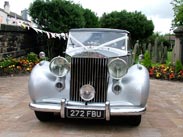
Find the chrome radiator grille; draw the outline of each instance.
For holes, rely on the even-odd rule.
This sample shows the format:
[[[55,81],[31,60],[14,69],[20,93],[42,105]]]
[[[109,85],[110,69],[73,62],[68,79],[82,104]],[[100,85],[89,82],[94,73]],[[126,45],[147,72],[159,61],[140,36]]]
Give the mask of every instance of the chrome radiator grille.
[[[86,84],[88,84],[92,85],[95,89],[95,98],[89,102],[105,102],[107,98],[107,92],[108,80],[107,71],[108,71],[107,67],[108,59],[104,58],[72,58],[71,61],[71,77],[70,100],[75,101],[82,101],[81,97],[80,99],[79,91],[82,86]]]

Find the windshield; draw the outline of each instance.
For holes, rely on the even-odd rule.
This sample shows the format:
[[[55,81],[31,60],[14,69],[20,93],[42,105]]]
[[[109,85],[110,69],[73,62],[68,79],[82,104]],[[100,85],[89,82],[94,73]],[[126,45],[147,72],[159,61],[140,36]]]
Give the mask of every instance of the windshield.
[[[74,32],[70,32],[68,42],[68,48],[73,48],[80,47],[96,49],[108,47],[124,50],[126,50],[127,46],[127,33],[115,32],[116,31],[112,32],[108,31],[109,32],[101,31],[72,31]]]

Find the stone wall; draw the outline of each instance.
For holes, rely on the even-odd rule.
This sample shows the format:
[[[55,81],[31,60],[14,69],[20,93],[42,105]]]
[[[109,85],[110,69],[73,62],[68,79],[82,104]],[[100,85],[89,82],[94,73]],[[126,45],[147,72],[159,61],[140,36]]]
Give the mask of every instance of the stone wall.
[[[2,60],[2,58],[9,56],[17,57],[25,55],[29,52],[34,51],[32,52],[36,52],[39,47],[40,49],[40,46],[38,44],[36,35],[37,35],[34,31],[23,29],[22,28],[18,26],[14,26],[2,24],[0,24],[0,60]]]

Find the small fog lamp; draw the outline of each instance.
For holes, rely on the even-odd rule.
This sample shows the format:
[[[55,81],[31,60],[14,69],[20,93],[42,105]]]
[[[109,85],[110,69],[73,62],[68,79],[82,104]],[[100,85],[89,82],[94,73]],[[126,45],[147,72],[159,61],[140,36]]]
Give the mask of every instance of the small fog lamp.
[[[80,97],[85,101],[89,101],[93,99],[95,95],[95,91],[94,87],[88,84],[87,85],[83,85],[80,89]]]
[[[122,90],[122,86],[118,83],[117,83],[113,85],[112,90],[116,95],[119,95],[120,94]]]

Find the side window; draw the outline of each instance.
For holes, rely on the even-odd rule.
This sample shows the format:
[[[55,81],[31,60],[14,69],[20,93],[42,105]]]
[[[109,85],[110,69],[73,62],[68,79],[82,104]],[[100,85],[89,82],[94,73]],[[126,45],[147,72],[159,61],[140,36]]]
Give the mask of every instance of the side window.
[[[132,47],[133,49],[130,35],[129,33],[128,38],[128,43],[127,47],[128,55],[128,63],[129,67],[135,62],[133,60]]]
[[[130,34],[128,36],[128,42],[127,49],[128,51],[132,51],[132,44]]]

